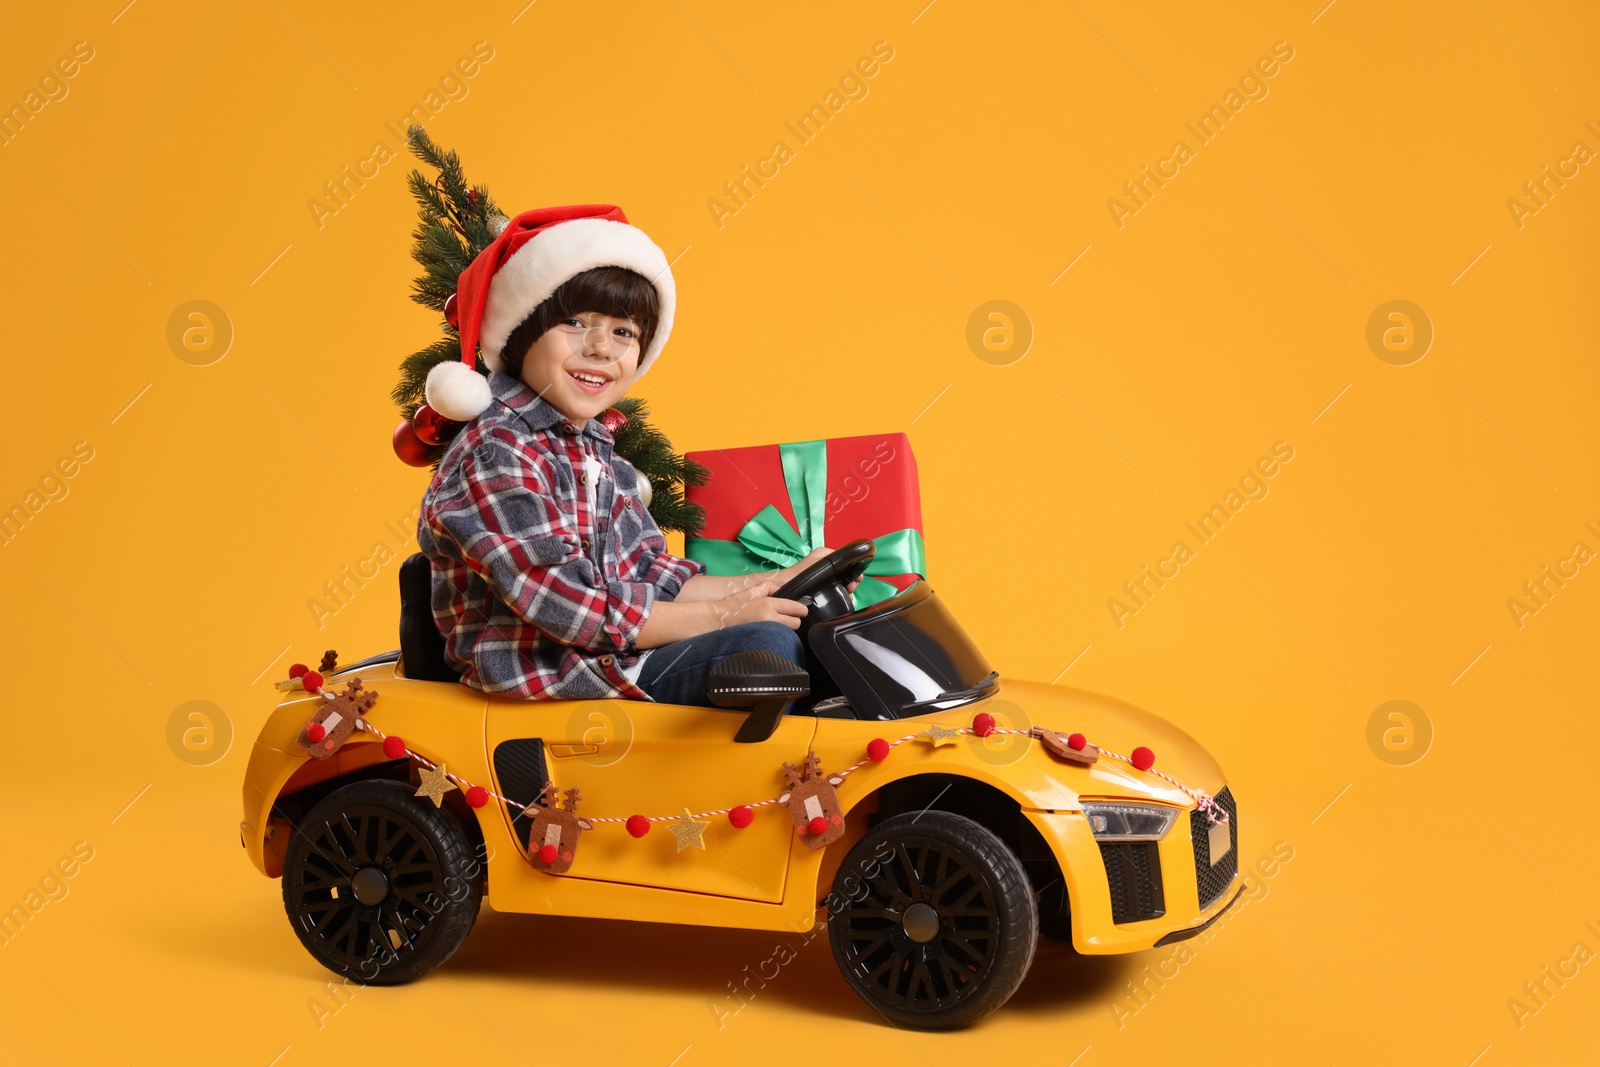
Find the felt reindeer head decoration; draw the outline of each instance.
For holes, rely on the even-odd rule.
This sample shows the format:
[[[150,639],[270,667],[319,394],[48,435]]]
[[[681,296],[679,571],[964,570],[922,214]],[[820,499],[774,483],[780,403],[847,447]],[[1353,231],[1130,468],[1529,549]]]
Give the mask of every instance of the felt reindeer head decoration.
[[[786,762],[781,770],[787,787],[777,800],[788,805],[795,831],[811,850],[819,849],[839,839],[844,833],[844,818],[835,786],[843,781],[843,777],[826,775],[814,751],[809,751],[798,768]]]
[[[373,707],[378,696],[376,691],[364,690],[360,678],[352,678],[345,690],[337,695],[323,689],[321,706],[300,730],[295,743],[313,758],[323,759],[334,754],[355,731],[360,717]]]
[[[547,781],[541,793],[538,815],[534,819],[530,832],[528,848],[529,860],[538,869],[554,874],[566,873],[570,869],[582,831],[592,829],[593,823],[576,815],[581,795],[577,787],[566,789],[563,806],[557,806],[557,785]]]

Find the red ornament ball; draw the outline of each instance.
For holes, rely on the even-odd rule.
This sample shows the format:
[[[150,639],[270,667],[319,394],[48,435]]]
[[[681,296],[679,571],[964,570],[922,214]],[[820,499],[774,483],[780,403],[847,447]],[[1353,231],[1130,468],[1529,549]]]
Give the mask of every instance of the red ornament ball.
[[[972,727],[975,734],[980,737],[985,737],[994,732],[996,725],[994,717],[986,712],[981,712],[974,716]]]
[[[624,825],[627,831],[633,838],[642,838],[650,831],[650,822],[645,816],[635,814],[629,817]]]
[[[1155,763],[1155,756],[1152,750],[1144,746],[1134,748],[1130,758],[1132,764],[1141,771],[1148,770]]]
[[[815,835],[820,835],[826,833],[828,829],[828,820],[820,815],[810,820],[809,827],[810,832]]]
[[[443,308],[443,313],[446,320],[453,327],[458,326],[458,307],[457,294],[453,293],[446,299]]]
[[[867,745],[867,755],[873,762],[881,762],[888,757],[890,750],[890,744],[883,738],[875,738]]]
[[[313,694],[317,693],[321,690],[324,680],[322,674],[316,671],[308,670],[301,677],[302,683],[305,691]]]
[[[445,418],[427,404],[422,404],[412,417],[413,431],[419,440],[428,445],[435,446],[443,443],[445,434],[458,424]]]
[[[1076,751],[1080,751],[1084,749],[1087,743],[1085,736],[1080,733],[1073,733],[1067,738],[1067,743],[1070,748]]]
[[[465,796],[467,803],[474,808],[480,808],[486,805],[489,799],[488,789],[479,785],[474,785],[467,790]]]
[[[614,407],[610,407],[601,412],[597,419],[610,433],[617,434],[627,423],[628,419],[620,410]]]
[[[410,466],[423,467],[430,465],[429,454],[434,446],[428,444],[419,437],[410,420],[402,420],[397,426],[393,434],[392,443],[397,457]]]
[[[553,864],[557,861],[559,853],[557,847],[553,844],[546,844],[540,848],[537,855],[539,860],[546,864]]]
[[[398,759],[406,756],[406,747],[402,738],[396,735],[386,736],[383,742],[383,751],[386,757],[393,759]]]
[[[327,732],[323,723],[311,723],[307,728],[307,736],[310,741],[315,742],[323,740]]]
[[[728,814],[729,823],[736,828],[742,829],[749,826],[753,820],[753,811],[749,806],[741,805],[731,809]]]
[[[309,669],[304,663],[293,663],[289,669],[289,678],[294,679],[302,677]]]

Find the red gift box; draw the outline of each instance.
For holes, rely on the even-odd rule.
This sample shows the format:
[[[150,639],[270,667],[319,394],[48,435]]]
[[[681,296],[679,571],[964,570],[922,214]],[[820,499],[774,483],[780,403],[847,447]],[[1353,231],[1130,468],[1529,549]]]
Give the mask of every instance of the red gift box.
[[[705,508],[706,522],[699,535],[686,541],[686,556],[705,562],[711,574],[737,574],[788,567],[816,547],[836,548],[856,539],[874,540],[879,551],[854,597],[859,608],[901,592],[925,573],[919,486],[915,462],[906,434],[896,433],[687,453],[711,472],[703,486],[686,486],[685,498]]]

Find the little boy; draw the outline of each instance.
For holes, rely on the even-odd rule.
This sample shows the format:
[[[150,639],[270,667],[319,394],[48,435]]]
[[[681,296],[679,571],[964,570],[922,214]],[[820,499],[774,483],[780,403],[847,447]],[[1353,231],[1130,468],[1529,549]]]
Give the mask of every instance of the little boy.
[[[444,417],[468,423],[453,441],[423,498],[417,538],[432,563],[432,613],[446,640],[446,661],[472,687],[534,698],[626,698],[705,706],[706,672],[734,652],[764,648],[800,665],[804,655],[797,632],[805,605],[770,595],[792,576],[830,551],[824,547],[784,570],[731,577],[707,576],[704,564],[672,555],[647,508],[636,469],[614,453],[612,432],[596,417],[618,401],[657,359],[673,325],[676,286],[662,251],[615,206],[585,205],[530,211],[516,217],[460,276],[455,306],[463,358],[436,366],[427,379],[427,403]],[[479,344],[491,373],[487,381],[471,367]]]

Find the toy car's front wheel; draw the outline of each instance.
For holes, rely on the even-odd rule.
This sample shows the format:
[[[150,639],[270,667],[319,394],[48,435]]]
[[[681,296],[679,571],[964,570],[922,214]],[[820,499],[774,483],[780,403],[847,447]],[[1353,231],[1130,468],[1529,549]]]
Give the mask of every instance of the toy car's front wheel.
[[[282,880],[283,899],[292,927],[312,956],[329,969],[364,984],[389,985],[414,980],[445,961],[463,943],[479,912],[486,868],[451,812],[413,797],[409,784],[370,779],[339,788],[311,809],[296,829],[287,849]]]
[[[842,973],[859,995],[892,1022],[925,1029],[951,1029],[966,1026],[1000,1007],[1019,986],[1032,962],[1040,923],[1026,872],[1017,858],[995,834],[971,819],[948,812],[924,811],[889,817],[856,843],[840,867],[828,905],[830,942]]]

